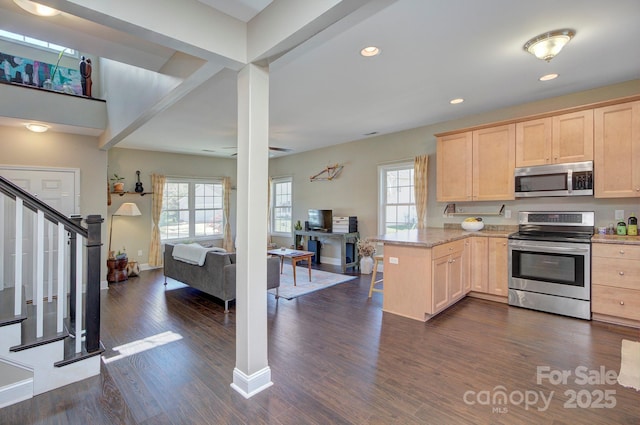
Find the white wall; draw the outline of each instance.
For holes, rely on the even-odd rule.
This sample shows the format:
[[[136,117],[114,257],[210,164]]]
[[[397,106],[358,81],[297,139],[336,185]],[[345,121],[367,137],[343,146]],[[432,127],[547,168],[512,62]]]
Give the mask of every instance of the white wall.
[[[74,135],[50,132],[42,133],[33,133],[24,128],[4,127],[0,126],[0,164],[16,166],[75,168],[80,169],[80,214],[84,217],[93,214],[100,214],[106,221],[107,211],[106,198],[107,194],[106,187],[107,152],[99,150],[97,146],[98,142],[96,137]],[[107,253],[103,248],[101,279],[106,280],[106,265]],[[101,238],[104,243],[108,235],[106,231],[107,226],[103,224]]]

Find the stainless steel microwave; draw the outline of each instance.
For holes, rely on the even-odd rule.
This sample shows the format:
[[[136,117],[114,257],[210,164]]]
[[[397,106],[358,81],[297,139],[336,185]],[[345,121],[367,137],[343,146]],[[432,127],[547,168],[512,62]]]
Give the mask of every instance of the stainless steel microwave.
[[[515,169],[515,197],[541,197],[564,196],[586,196],[593,195],[593,161],[586,161],[584,162],[546,165],[527,167],[520,167]]]

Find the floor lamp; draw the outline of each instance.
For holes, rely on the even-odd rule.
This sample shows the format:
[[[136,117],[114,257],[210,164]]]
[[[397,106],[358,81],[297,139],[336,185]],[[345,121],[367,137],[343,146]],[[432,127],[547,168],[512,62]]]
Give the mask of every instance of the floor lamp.
[[[111,249],[112,234],[113,228],[113,216],[140,216],[142,215],[139,209],[135,203],[123,203],[116,211],[111,217],[110,225],[109,246],[108,256],[111,257],[112,250]]]

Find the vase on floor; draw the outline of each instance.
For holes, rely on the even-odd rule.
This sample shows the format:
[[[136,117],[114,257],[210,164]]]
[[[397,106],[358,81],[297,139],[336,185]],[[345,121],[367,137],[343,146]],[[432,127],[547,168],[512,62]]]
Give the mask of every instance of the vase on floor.
[[[371,256],[365,256],[360,258],[360,273],[363,274],[371,274],[373,270],[373,264],[374,262]]]

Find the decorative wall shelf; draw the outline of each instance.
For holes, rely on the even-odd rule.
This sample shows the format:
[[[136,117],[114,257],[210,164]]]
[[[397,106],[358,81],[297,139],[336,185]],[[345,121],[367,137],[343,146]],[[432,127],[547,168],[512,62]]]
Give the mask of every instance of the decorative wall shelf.
[[[448,204],[445,208],[444,213],[448,216],[502,216],[504,212],[505,207],[504,203],[498,212],[492,211],[494,212],[482,211],[472,211],[462,212],[464,211],[456,212],[449,212],[450,205],[454,205],[454,210],[456,205],[452,204]]]
[[[109,192],[113,195],[116,195],[123,196],[128,194],[133,195],[137,195],[144,196],[148,194],[153,194],[153,192],[138,192],[126,191],[124,192]]]

